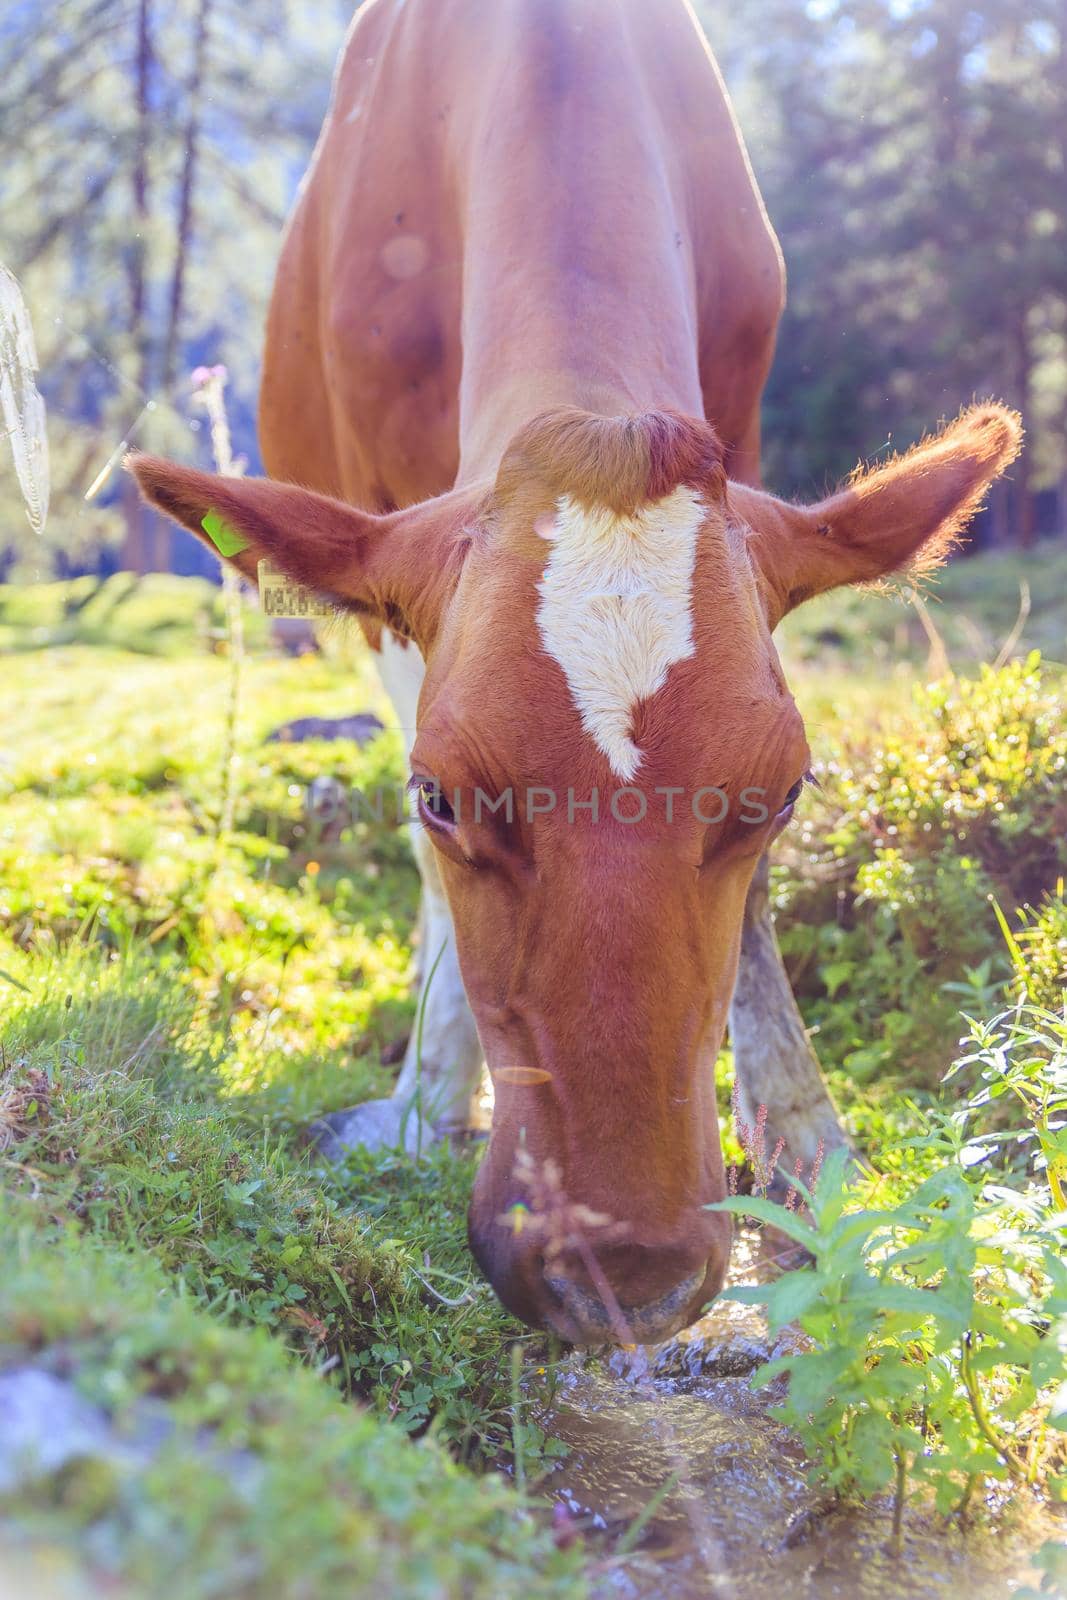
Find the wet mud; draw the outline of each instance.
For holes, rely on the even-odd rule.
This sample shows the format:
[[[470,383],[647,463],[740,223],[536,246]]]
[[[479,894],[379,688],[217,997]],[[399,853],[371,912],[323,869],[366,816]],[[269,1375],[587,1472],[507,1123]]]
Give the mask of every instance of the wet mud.
[[[994,1505],[966,1531],[911,1506],[906,1514],[901,1555],[890,1554],[892,1510],[889,1498],[859,1507],[837,1506],[809,1484],[806,1461],[796,1439],[769,1414],[780,1389],[753,1389],[750,1377],[759,1364],[778,1352],[757,1309],[720,1301],[702,1321],[665,1346],[597,1358],[575,1353],[564,1364],[551,1402],[535,1416],[539,1425],[568,1445],[570,1453],[545,1486],[556,1501],[557,1527],[585,1539],[597,1554],[593,1587],[596,1595],[678,1600],[928,1600],[1000,1600],[1038,1578],[1028,1558],[1046,1537],[1067,1534],[1031,1499]],[[754,1261],[742,1242],[734,1281],[751,1281]],[[646,1517],[635,1541],[633,1527],[668,1482],[673,1486]]]

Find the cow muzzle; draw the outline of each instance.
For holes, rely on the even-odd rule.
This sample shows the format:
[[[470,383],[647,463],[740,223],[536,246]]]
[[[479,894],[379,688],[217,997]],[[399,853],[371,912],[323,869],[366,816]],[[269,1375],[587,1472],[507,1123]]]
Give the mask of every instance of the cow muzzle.
[[[702,1266],[655,1300],[636,1305],[622,1305],[610,1294],[605,1297],[566,1278],[546,1273],[544,1282],[558,1305],[546,1305],[545,1316],[549,1327],[571,1343],[581,1345],[657,1343],[670,1337],[693,1320],[694,1312],[703,1302],[706,1270]]]
[[[722,1287],[730,1250],[729,1217],[705,1214],[687,1242],[668,1241],[556,1250],[509,1237],[500,1227],[484,1230],[471,1218],[470,1239],[476,1257],[504,1305],[530,1325],[554,1332],[569,1343],[581,1346],[652,1344],[665,1340],[693,1322]]]

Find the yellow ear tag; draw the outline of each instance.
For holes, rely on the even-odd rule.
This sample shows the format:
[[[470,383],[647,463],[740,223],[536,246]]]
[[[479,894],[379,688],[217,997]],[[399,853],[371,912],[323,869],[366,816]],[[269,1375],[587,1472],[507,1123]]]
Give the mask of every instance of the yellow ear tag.
[[[223,557],[232,557],[248,547],[249,542],[217,513],[209,510],[202,519],[201,525]]]
[[[296,582],[267,559],[260,559],[257,567],[260,602],[265,616],[277,618],[324,618],[332,616],[334,609],[330,602],[309,588]]]

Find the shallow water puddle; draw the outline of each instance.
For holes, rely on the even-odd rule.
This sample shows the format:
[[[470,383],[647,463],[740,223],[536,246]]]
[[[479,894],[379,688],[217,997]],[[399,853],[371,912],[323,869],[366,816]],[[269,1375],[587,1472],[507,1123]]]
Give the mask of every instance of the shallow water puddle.
[[[964,1592],[968,1600],[1000,1600],[1031,1574],[1027,1555],[1052,1531],[1035,1512],[1024,1532],[963,1534],[909,1512],[902,1556],[894,1560],[886,1550],[891,1525],[888,1501],[856,1511],[827,1510],[806,1481],[804,1460],[796,1441],[766,1413],[777,1392],[753,1390],[748,1379],[757,1365],[774,1353],[758,1312],[726,1301],[678,1339],[630,1357],[616,1352],[607,1364],[576,1355],[564,1364],[552,1404],[535,1417],[540,1426],[567,1443],[571,1452],[548,1483],[566,1522],[572,1518],[606,1553],[594,1590],[597,1595],[699,1600],[928,1600]],[[674,1473],[679,1481],[649,1517],[633,1553],[618,1561],[611,1558],[630,1527]],[[751,1275],[751,1258],[743,1255],[734,1280]]]

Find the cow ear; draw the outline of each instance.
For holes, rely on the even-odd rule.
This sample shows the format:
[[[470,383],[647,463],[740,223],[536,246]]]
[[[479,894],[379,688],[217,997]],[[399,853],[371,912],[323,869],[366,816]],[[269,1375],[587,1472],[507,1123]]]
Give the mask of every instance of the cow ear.
[[[459,572],[455,562],[454,516],[448,516],[447,497],[407,511],[378,516],[300,487],[268,480],[218,476],[139,453],[125,461],[146,501],[188,530],[247,579],[255,583],[259,560],[266,558],[289,577],[350,612],[365,615],[426,646],[435,634],[442,608]],[[444,515],[433,515],[433,507],[443,508]]]
[[[797,604],[835,586],[873,581],[898,571],[926,572],[941,564],[982,502],[990,485],[1017,456],[1023,438],[1019,415],[992,402],[966,410],[955,422],[898,458],[870,469],[859,469],[841,491],[809,508],[788,507],[765,496],[754,497],[748,516],[756,536],[750,545],[763,579],[774,624]]]

